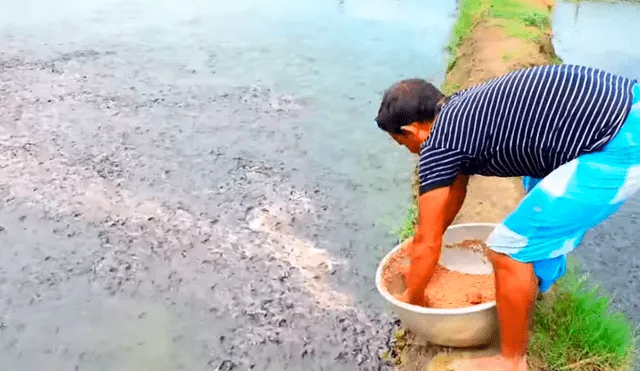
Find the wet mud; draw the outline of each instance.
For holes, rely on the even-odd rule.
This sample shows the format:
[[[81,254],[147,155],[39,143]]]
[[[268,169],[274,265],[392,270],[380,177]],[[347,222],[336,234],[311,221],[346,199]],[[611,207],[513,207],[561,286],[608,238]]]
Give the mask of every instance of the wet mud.
[[[328,278],[345,268],[295,227],[319,222],[315,208],[323,192],[310,193],[293,185],[284,163],[232,148],[236,139],[230,125],[203,126],[207,114],[217,122],[241,118],[236,109],[284,118],[303,111],[303,104],[258,86],[240,87],[225,93],[198,92],[198,85],[176,94],[171,86],[141,89],[127,83],[126,62],[117,53],[89,50],[62,55],[54,60],[5,59],[0,70],[3,124],[0,128],[2,255],[0,265],[3,324],[1,339],[3,358],[12,369],[142,370],[141,365],[150,370],[239,369],[320,369],[324,367],[375,369],[382,367],[376,354],[384,348],[391,318],[355,305],[359,299],[347,290],[336,290]],[[261,137],[270,129],[246,122],[248,135]],[[110,81],[107,85],[94,79],[101,74]],[[143,74],[144,65],[132,70]]]
[[[183,2],[179,8],[145,1],[69,2],[14,4],[0,13],[0,358],[7,370],[95,371],[112,370],[379,370],[389,368],[378,356],[388,347],[394,323],[376,294],[373,275],[382,252],[394,243],[383,218],[397,219],[404,213],[411,163],[373,129],[330,127],[335,122],[358,125],[375,110],[377,91],[398,77],[393,64],[385,68],[374,60],[389,60],[387,51],[365,32],[370,47],[348,51],[346,45],[363,45],[353,40],[337,46],[331,34],[324,40],[341,58],[326,56],[324,44],[284,49],[301,31],[320,35],[326,21],[314,22],[320,2],[309,3],[307,11],[278,0],[266,8],[246,1],[218,7],[199,1]],[[365,61],[375,67],[349,79],[336,69],[318,74],[338,61]],[[425,72],[422,52],[412,49],[413,65],[400,58],[392,62],[417,74]],[[297,28],[285,11],[298,12],[306,26]],[[335,29],[355,27],[341,17]],[[450,27],[439,26],[444,44]],[[295,76],[283,84],[283,70]],[[440,74],[440,67],[430,68],[432,74]],[[332,140],[344,134],[344,142]]]

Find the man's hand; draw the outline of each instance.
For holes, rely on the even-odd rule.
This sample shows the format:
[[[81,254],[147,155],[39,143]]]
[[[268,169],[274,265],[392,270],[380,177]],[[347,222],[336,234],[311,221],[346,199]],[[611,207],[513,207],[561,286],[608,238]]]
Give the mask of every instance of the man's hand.
[[[403,302],[412,304],[417,305],[424,305],[424,296],[412,297],[409,291],[406,287],[407,277],[411,268],[411,258],[409,254],[410,261],[408,265],[399,267],[399,272],[405,284],[405,290],[400,294],[394,294],[395,298]],[[412,249],[413,238],[409,238],[403,242],[400,249],[409,253]]]
[[[410,291],[406,290],[401,294],[397,295],[396,298],[401,301],[407,303],[420,306],[424,306],[426,305],[426,301],[424,295],[424,291],[416,293],[412,298]]]

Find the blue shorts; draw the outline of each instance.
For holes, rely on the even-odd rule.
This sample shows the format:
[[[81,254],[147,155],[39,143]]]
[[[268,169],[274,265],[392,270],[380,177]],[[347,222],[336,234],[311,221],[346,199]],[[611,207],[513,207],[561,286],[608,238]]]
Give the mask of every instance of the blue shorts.
[[[532,263],[539,282],[539,288],[543,293],[558,279],[563,276],[566,270],[566,255],[579,245],[587,231],[603,221],[619,209],[620,205],[640,189],[640,85],[636,84],[633,89],[633,107],[626,121],[618,133],[600,152],[585,154],[559,167],[543,179],[525,177],[523,181],[527,194],[516,209],[498,226],[488,238],[487,243],[490,249],[510,256],[519,261]]]

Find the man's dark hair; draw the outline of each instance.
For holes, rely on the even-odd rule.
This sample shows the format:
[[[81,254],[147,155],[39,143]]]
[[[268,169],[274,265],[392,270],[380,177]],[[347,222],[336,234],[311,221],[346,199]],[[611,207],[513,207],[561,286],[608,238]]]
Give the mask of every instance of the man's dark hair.
[[[441,108],[439,102],[446,96],[432,84],[422,79],[415,78],[402,80],[391,86],[384,94],[377,116],[375,120],[379,128],[390,133],[402,133],[401,127],[408,125],[414,122],[429,121],[433,120]]]

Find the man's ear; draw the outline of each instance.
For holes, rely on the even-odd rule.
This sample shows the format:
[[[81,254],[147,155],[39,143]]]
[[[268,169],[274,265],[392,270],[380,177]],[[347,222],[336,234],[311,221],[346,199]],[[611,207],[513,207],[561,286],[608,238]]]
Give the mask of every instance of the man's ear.
[[[419,131],[417,124],[413,123],[409,125],[402,126],[401,129],[405,135],[408,134],[412,134],[417,135]]]

